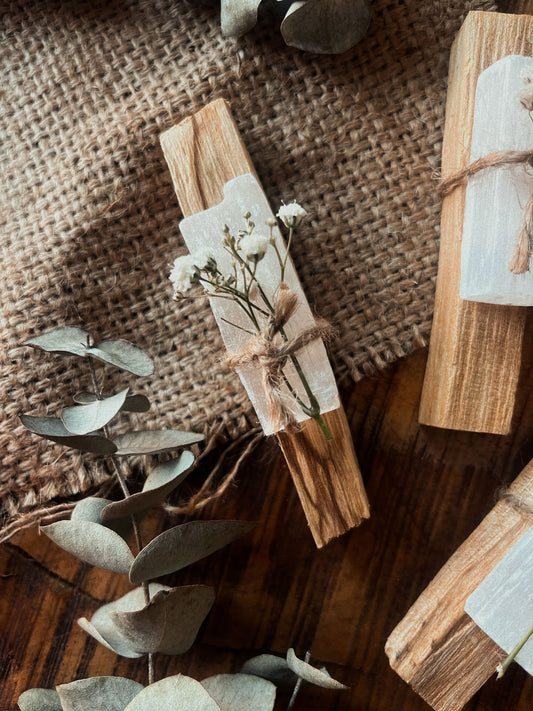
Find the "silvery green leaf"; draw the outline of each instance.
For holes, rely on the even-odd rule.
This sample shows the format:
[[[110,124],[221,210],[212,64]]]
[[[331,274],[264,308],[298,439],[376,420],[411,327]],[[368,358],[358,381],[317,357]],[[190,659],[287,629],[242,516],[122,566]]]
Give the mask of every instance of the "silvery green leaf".
[[[140,610],[132,611],[112,611],[111,616],[116,627],[133,650],[140,653],[182,654],[190,649],[206,616],[210,610],[215,598],[214,590],[206,585],[180,587],[158,592],[147,606]]]
[[[22,423],[28,430],[45,438],[66,446],[85,452],[103,455],[110,455],[116,452],[116,445],[110,440],[100,435],[96,434],[78,435],[74,436],[66,428],[60,418],[50,417],[40,417],[28,415],[21,415],[20,419]]]
[[[148,430],[144,431],[131,431],[118,436],[114,440],[118,455],[147,454],[154,454],[176,450],[180,448],[204,440],[204,435],[175,430]]]
[[[262,678],[245,674],[220,674],[205,679],[201,682],[204,687],[217,703],[222,711],[269,711],[273,711],[277,689],[274,684]]]
[[[137,695],[124,711],[221,711],[219,706],[198,681],[183,675],[178,675],[165,678],[146,687]]]
[[[121,408],[122,411],[140,413],[149,411],[150,407],[150,401],[145,395],[139,394],[127,396],[124,403]],[[89,392],[82,392],[74,395],[73,399],[76,404],[85,405],[92,403],[98,400],[96,394]]]
[[[102,512],[102,520],[107,521],[126,516],[145,510],[162,502],[187,476],[194,461],[194,456],[190,451],[185,451],[176,459],[157,465],[146,480],[142,491],[119,501],[109,503]]]
[[[80,435],[84,435],[104,427],[122,408],[128,392],[128,387],[126,389],[110,397],[95,401],[86,405],[78,405],[73,407],[65,408],[61,414],[61,419],[67,430],[73,434]]]
[[[30,339],[24,342],[24,345],[28,345],[36,347],[48,352],[65,352],[73,355],[86,356],[86,351],[88,346],[92,345],[92,340],[89,333],[81,328],[73,327],[65,327],[55,329],[42,335]]]
[[[346,690],[348,687],[332,678],[328,673],[318,669],[303,661],[297,658],[292,648],[287,651],[287,663],[290,669],[299,677],[308,682],[320,687],[337,690]]]
[[[132,611],[141,610],[145,605],[144,590],[140,587],[129,592],[117,600],[102,606],[95,612],[90,621],[85,618],[78,619],[79,626],[86,632],[107,648],[122,656],[130,658],[138,658],[144,655],[133,650],[115,623],[114,612]],[[171,588],[155,583],[150,583],[149,587],[150,595],[154,596],[161,591],[167,591]]]
[[[97,523],[79,520],[71,520],[69,521],[58,521],[42,528],[42,532],[63,549],[75,555],[81,560],[94,566],[127,575],[133,560],[133,556],[127,544],[117,533]]]
[[[221,29],[224,37],[238,37],[244,34],[253,28],[257,23],[257,16],[258,10],[261,0],[222,0],[221,5]]]
[[[34,688],[27,690],[20,695],[17,701],[19,708],[23,711],[63,711],[58,693],[54,689]]]
[[[88,521],[102,525],[113,530],[126,540],[132,534],[132,523],[130,517],[113,521],[102,521],[102,511],[110,504],[114,503],[111,500],[97,497],[86,497],[78,502],[72,511],[71,516],[71,520]]]
[[[139,658],[143,656],[142,654],[133,652],[121,638],[109,634],[107,638],[103,636],[93,623],[85,618],[79,618],[77,621],[78,625],[89,635],[105,647],[116,654],[129,658]]]
[[[139,394],[134,394],[127,397],[123,406],[121,410],[128,412],[142,413],[150,410],[150,403],[149,399],[145,395]]]
[[[75,681],[57,686],[57,692],[60,697],[63,711],[123,711],[126,707],[144,688],[141,684],[126,678],[107,676],[100,676]]]
[[[177,571],[209,555],[223,547],[253,528],[255,524],[243,521],[194,521],[174,527],[164,532],[152,540],[136,557],[131,567],[130,574],[131,583],[136,583],[155,578]]]
[[[281,25],[281,31],[285,40],[288,45],[310,52],[338,54],[350,49],[364,36],[370,22],[370,12],[367,0],[306,0],[293,3],[287,13]]]
[[[279,686],[293,687],[298,678],[296,674],[290,669],[285,658],[269,654],[263,654],[246,661],[241,669],[241,673],[258,676],[268,680]]]
[[[138,376],[150,376],[154,371],[154,364],[150,356],[140,348],[127,340],[120,339],[104,341],[93,347],[87,349],[87,354],[102,361]]]

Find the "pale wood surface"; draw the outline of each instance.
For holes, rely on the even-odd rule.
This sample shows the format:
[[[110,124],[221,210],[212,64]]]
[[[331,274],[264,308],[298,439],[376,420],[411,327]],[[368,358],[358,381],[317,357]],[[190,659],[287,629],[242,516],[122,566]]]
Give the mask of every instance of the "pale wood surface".
[[[504,434],[510,431],[522,354],[522,342],[525,319],[525,308],[459,301],[461,238],[464,209],[465,187],[460,187],[444,199],[441,223],[441,241],[435,310],[428,363],[420,409],[420,423],[453,429]],[[476,80],[481,72],[500,58],[509,54],[532,54],[533,17],[475,12],[469,14],[454,44],[451,58],[442,163],[442,174],[445,179],[469,163]]]
[[[466,600],[488,574],[528,529],[533,521],[533,514],[526,515],[515,509],[505,500],[501,500],[446,564],[418,599],[388,639],[386,648],[392,667],[437,711],[459,711],[471,697],[493,674],[497,664],[504,661],[506,654],[487,636],[479,630],[464,610]],[[524,470],[510,488],[511,493],[533,510],[533,460]]]
[[[360,472],[342,408],[327,414],[335,428],[333,442],[329,444],[313,420],[305,421],[300,432],[293,434],[283,433],[279,439],[304,508],[312,534],[318,547],[356,526],[369,516],[369,507]],[[222,201],[224,183],[238,175],[255,172],[248,154],[231,115],[228,104],[219,99],[161,135],[161,144],[170,169],[179,203],[185,216],[199,212]]]

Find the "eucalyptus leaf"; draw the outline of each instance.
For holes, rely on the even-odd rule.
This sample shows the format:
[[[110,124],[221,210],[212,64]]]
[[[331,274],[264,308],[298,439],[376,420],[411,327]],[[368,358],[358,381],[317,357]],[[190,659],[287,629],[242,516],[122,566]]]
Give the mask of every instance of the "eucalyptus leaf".
[[[146,687],[138,694],[126,708],[125,711],[177,711],[182,709],[188,711],[221,711],[219,706],[198,681],[183,675],[178,675],[165,678]]]
[[[116,452],[116,445],[110,440],[98,434],[91,434],[75,436],[67,430],[60,418],[50,417],[40,417],[28,415],[21,415],[20,419],[22,423],[28,430],[45,438],[66,446],[85,452],[103,455],[110,455]]]
[[[74,327],[64,327],[55,329],[44,334],[30,339],[23,344],[33,346],[48,352],[65,352],[73,355],[86,356],[86,351],[88,346],[92,345],[92,340],[90,334],[86,331],[80,328]]]
[[[124,611],[116,610],[111,613],[111,617],[116,627],[133,650],[140,653],[182,654],[190,649],[198,633],[200,627],[211,608],[215,598],[214,588],[201,585],[174,588],[156,593],[150,603],[140,610],[132,611]]]
[[[62,711],[61,701],[57,692],[52,689],[34,688],[27,690],[20,695],[17,701],[19,708],[23,711]]]
[[[136,394],[127,396],[121,409],[122,411],[129,412],[141,413],[149,411],[150,407],[150,401],[145,395],[139,394]],[[87,392],[81,392],[74,395],[73,399],[76,404],[85,405],[95,402],[98,399],[95,393]]]
[[[288,45],[310,52],[338,54],[350,49],[363,37],[367,30],[370,22],[370,10],[367,0],[306,0],[293,3],[287,13],[281,25],[281,32]]]
[[[95,401],[86,405],[79,405],[72,407],[66,408],[62,411],[61,416],[62,421],[68,431],[77,435],[85,435],[89,433],[102,428],[121,410],[125,402],[128,391],[128,387],[126,389],[110,397]]]
[[[187,477],[194,460],[194,456],[190,451],[185,451],[176,459],[157,465],[146,480],[142,491],[132,495],[122,500],[109,503],[102,512],[102,520],[109,521],[142,511],[159,504]]]
[[[118,455],[131,455],[154,454],[173,451],[200,441],[204,440],[204,435],[175,430],[148,430],[144,431],[131,431],[118,436],[114,440]]]
[[[148,354],[140,348],[127,340],[119,339],[101,342],[97,345],[87,349],[87,354],[102,361],[138,376],[150,376],[154,371],[154,363]]]
[[[252,676],[245,674],[219,674],[203,680],[202,685],[214,699],[222,711],[269,711],[273,711],[276,695],[276,687],[271,682],[256,676]]]
[[[327,672],[320,670],[297,658],[292,648],[288,650],[286,659],[289,667],[297,676],[310,683],[320,687],[337,690],[345,690],[349,688],[332,678]]]
[[[240,673],[258,676],[270,681],[278,686],[293,687],[299,677],[290,669],[285,658],[269,654],[263,654],[252,658],[243,664]]]
[[[127,575],[133,560],[133,555],[124,539],[112,530],[94,522],[79,520],[70,520],[68,521],[58,521],[42,528],[42,532],[62,548],[75,555],[81,560],[94,566]]]
[[[249,531],[254,527],[254,523],[243,521],[193,521],[175,527],[163,532],[142,549],[133,562],[130,572],[130,579],[132,583],[136,583],[159,577],[179,570],[213,553]]]
[[[115,623],[114,614],[118,612],[136,611],[142,609],[146,606],[143,588],[139,587],[129,592],[120,598],[97,609],[90,621],[85,618],[81,618],[77,621],[80,627],[107,648],[122,656],[130,658],[138,658],[144,655],[133,650],[128,641],[117,627]],[[149,592],[152,597],[163,591],[168,591],[172,588],[155,583],[149,583]]]
[[[106,676],[78,680],[57,686],[57,692],[60,697],[63,711],[124,711],[125,707],[144,689],[143,685],[126,678]]]
[[[221,0],[221,28],[223,37],[238,37],[244,34],[253,28],[257,23],[258,8],[262,0]]]
[[[79,618],[77,621],[78,625],[89,635],[95,639],[95,640],[114,653],[127,658],[139,658],[143,656],[143,654],[134,652],[124,641],[118,634],[114,634],[108,633],[107,637],[103,636],[98,628],[96,628],[94,624],[86,618]]]
[[[104,521],[102,518],[102,511],[109,505],[113,503],[111,500],[97,497],[86,497],[78,502],[72,511],[71,516],[71,520],[88,521],[102,525],[113,530],[126,540],[131,535],[133,526],[130,517],[112,521]]]

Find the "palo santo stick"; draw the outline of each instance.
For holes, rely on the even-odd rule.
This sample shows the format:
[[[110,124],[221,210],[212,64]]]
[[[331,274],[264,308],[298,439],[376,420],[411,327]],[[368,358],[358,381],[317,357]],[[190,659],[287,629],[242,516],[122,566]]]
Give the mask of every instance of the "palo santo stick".
[[[507,434],[510,430],[521,362],[523,334],[525,323],[526,308],[460,301],[459,294],[462,231],[466,188],[462,185],[443,200],[441,227],[441,240],[435,309],[428,361],[421,401],[419,420],[422,424],[461,430]],[[452,48],[441,173],[445,179],[469,164],[476,81],[480,73],[502,57],[512,54],[530,54],[533,18],[495,13],[471,12],[464,23]]]
[[[363,519],[369,517],[369,507],[343,406],[321,415],[333,437],[329,442],[314,420],[308,418],[297,433],[279,432],[278,437],[301,500],[313,536],[318,547],[361,523]],[[161,143],[172,177],[177,196],[183,213],[186,217],[210,208],[222,201],[224,184],[238,176],[256,172],[225,101],[219,99],[161,135]]]
[[[496,666],[505,659],[506,653],[482,631],[464,611],[466,600],[532,524],[532,516],[524,511],[533,508],[533,460],[522,472],[509,489],[508,495],[503,497],[477,528],[449,560],[414,604],[389,637],[385,649],[393,669],[421,696],[437,711],[459,711],[496,670]]]

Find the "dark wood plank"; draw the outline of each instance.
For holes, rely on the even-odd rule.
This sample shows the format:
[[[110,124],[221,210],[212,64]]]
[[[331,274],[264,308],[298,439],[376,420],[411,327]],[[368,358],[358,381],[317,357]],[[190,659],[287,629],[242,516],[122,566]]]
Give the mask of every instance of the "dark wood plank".
[[[208,648],[215,670],[235,670],[241,660],[261,649],[282,653],[291,645],[302,655],[307,649],[353,688],[341,696],[306,689],[301,708],[416,711],[428,708],[389,667],[383,648],[388,635],[427,583],[494,504],[494,490],[514,477],[531,455],[530,426],[533,416],[533,399],[530,395],[531,372],[524,368],[515,433],[509,437],[451,432],[418,426],[416,419],[426,355],[421,351],[380,376],[360,382],[344,401],[361,459],[374,514],[362,527],[316,551],[285,463],[274,440],[267,440],[241,473],[239,484],[202,516],[257,520],[253,534],[170,579],[173,583],[208,582],[218,589],[217,602],[202,632],[199,649]],[[7,678],[0,692],[0,709],[13,707],[14,698],[27,685],[49,685],[88,674],[121,674],[144,680],[144,663],[119,659],[90,640],[74,624],[77,617],[90,614],[101,603],[122,594],[124,582],[117,576],[83,566],[31,531],[20,536],[2,550],[3,571],[17,575],[2,580],[2,629],[6,629],[2,659],[10,659]],[[490,682],[469,705],[469,709],[525,711],[531,707],[533,682],[518,666],[497,685]],[[200,651],[175,659],[159,659],[159,675],[189,669],[195,676],[208,675]],[[44,622],[31,630],[40,609]],[[30,609],[21,613],[21,599]]]

